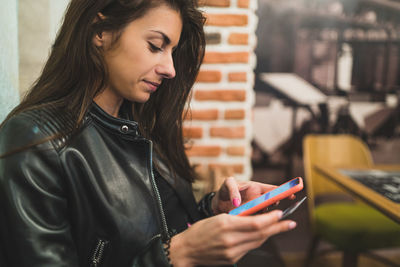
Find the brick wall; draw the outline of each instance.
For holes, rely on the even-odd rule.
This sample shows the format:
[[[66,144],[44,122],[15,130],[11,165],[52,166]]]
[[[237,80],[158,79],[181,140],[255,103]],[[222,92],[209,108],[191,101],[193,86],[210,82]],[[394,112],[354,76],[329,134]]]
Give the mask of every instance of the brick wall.
[[[253,92],[255,59],[254,50],[256,42],[255,32],[257,21],[255,13],[258,0],[199,0],[200,5],[207,18],[206,27],[207,46],[205,58],[194,88],[191,106],[191,111],[185,124],[184,135],[193,139],[188,145],[187,151],[192,163],[199,165],[200,171],[227,166],[232,168],[237,178],[243,180],[250,180],[252,172],[250,162],[251,149],[250,144],[252,134],[251,119],[251,110],[254,100]]]

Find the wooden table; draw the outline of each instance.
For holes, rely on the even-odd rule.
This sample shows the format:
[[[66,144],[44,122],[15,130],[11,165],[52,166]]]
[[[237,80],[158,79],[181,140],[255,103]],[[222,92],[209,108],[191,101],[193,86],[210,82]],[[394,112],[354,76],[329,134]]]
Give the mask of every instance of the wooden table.
[[[376,165],[368,167],[346,166],[330,166],[318,164],[314,165],[315,170],[340,186],[351,193],[368,203],[395,221],[400,223],[400,203],[397,203],[371,189],[363,184],[340,172],[342,170],[359,170],[363,171],[372,170],[393,171],[400,172],[400,165]]]

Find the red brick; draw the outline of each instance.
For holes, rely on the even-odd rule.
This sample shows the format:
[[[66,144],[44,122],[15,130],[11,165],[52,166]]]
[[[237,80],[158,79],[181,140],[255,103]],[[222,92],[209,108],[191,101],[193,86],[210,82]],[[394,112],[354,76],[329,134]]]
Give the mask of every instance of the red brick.
[[[233,139],[234,138],[244,138],[245,136],[245,128],[244,126],[236,127],[219,127],[215,126],[210,128],[210,136],[213,137],[229,138]]]
[[[214,64],[219,63],[248,63],[249,61],[249,52],[206,52],[203,62],[204,63]]]
[[[230,5],[230,0],[199,0],[199,6],[203,6],[218,7],[229,7]]]
[[[246,100],[246,91],[244,90],[196,90],[194,93],[194,98],[199,101],[238,101],[242,102]]]
[[[203,128],[201,127],[184,127],[183,130],[183,136],[187,138],[202,138],[203,136]]]
[[[241,146],[231,146],[226,149],[226,153],[229,155],[234,156],[244,156],[245,154],[245,147]]]
[[[231,33],[228,38],[228,42],[229,44],[240,45],[247,45],[248,43],[249,35],[246,33]]]
[[[245,72],[232,72],[228,74],[228,80],[231,82],[246,82],[247,80],[247,73]]]
[[[191,120],[217,120],[218,118],[219,111],[216,109],[207,109],[203,110],[192,110],[191,113]]]
[[[189,157],[194,156],[214,157],[218,157],[221,153],[222,152],[222,148],[219,146],[207,146],[197,145],[193,145],[186,150],[186,153]]]
[[[231,110],[226,110],[225,113],[224,118],[227,120],[241,120],[245,118],[245,110],[243,109],[229,109]]]
[[[197,82],[212,82],[220,82],[222,78],[222,74],[221,71],[207,71],[204,70],[200,71],[197,77]]]
[[[244,171],[244,165],[242,164],[230,164],[216,163],[213,163],[209,164],[209,166],[210,169],[223,168],[232,168],[235,173],[242,174]]]
[[[249,0],[238,0],[238,7],[243,8],[249,8]]]
[[[244,171],[244,165],[242,164],[232,164],[232,166],[234,170],[235,173],[242,174]]]
[[[205,14],[206,18],[206,25],[211,26],[246,26],[248,23],[248,16],[245,14],[213,14],[207,13],[209,14]]]

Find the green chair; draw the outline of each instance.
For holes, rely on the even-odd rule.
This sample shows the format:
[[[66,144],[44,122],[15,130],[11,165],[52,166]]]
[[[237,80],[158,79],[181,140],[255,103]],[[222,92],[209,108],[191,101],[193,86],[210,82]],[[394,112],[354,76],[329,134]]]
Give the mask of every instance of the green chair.
[[[311,266],[312,260],[321,240],[328,241],[335,249],[343,252],[342,266],[351,267],[357,266],[357,261],[359,253],[378,260],[390,266],[400,266],[400,262],[396,264],[383,257],[373,254],[371,250],[385,248],[400,247],[400,224],[393,221],[375,209],[352,197],[335,184],[319,173],[313,168],[313,164],[324,164],[332,166],[348,165],[346,166],[372,166],[373,162],[370,151],[362,141],[352,135],[307,135],[303,141],[303,154],[305,173],[305,183],[307,191],[309,213],[313,238],[305,262],[306,267]]]

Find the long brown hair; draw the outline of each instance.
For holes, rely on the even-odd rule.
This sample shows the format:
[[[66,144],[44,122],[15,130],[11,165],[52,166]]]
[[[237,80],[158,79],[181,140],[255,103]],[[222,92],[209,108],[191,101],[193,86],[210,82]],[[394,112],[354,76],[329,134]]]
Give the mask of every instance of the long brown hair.
[[[93,45],[93,37],[101,32],[108,31],[113,33],[115,44],[124,28],[130,22],[143,16],[152,8],[165,4],[180,13],[183,25],[180,41],[173,55],[176,77],[170,80],[164,80],[160,87],[145,104],[131,103],[133,116],[138,122],[142,135],[154,142],[156,150],[173,170],[180,176],[190,181],[194,180],[195,174],[189,163],[184,147],[184,140],[182,134],[182,116],[192,87],[194,83],[204,56],[205,42],[203,27],[205,19],[197,7],[197,0],[71,0],[49,57],[41,74],[22,101],[7,117],[3,123],[13,116],[27,110],[40,108],[49,105],[59,108],[73,115],[73,126],[68,133],[59,133],[59,135],[73,134],[80,126],[95,96],[99,94],[106,86],[108,82],[108,75],[101,49]],[[105,18],[98,19],[99,12],[103,14]]]

